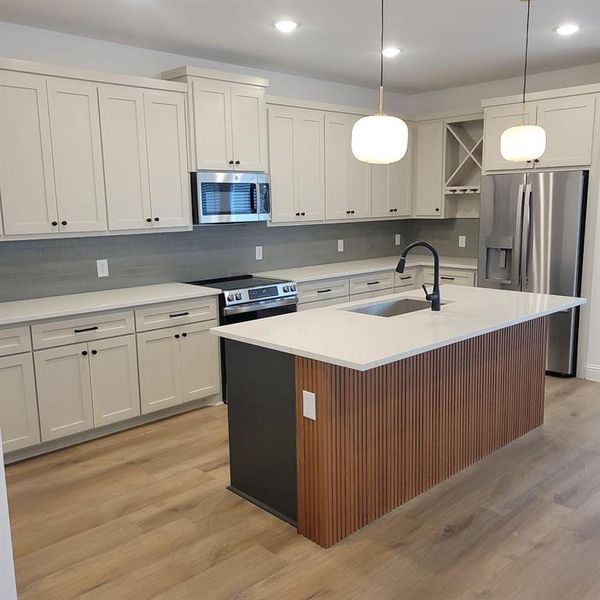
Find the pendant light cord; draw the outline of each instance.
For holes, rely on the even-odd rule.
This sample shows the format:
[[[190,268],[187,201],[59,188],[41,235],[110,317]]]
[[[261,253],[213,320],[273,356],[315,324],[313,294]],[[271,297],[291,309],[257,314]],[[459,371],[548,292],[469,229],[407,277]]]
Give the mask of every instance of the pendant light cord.
[[[525,113],[526,91],[527,78],[528,60],[529,39],[530,21],[531,0],[527,0],[527,11],[526,30],[525,53],[524,67],[523,84],[523,96],[522,100],[523,108],[523,124],[525,121]]]
[[[380,48],[380,82],[379,105],[379,114],[383,114],[383,94],[384,72],[384,58],[383,54],[384,40],[384,0],[381,0],[381,25]]]

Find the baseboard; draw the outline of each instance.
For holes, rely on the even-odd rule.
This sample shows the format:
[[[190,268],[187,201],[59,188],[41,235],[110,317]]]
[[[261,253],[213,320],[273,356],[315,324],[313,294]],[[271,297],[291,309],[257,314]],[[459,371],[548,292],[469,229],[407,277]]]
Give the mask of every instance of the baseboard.
[[[586,368],[586,379],[591,381],[600,382],[600,365],[592,365],[588,364]]]

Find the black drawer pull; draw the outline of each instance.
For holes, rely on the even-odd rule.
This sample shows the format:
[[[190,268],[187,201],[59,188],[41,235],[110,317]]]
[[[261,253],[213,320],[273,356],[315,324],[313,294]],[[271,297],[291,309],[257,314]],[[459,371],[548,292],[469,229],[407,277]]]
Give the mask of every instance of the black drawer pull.
[[[98,326],[93,326],[89,327],[81,329],[74,329],[74,333],[80,333],[98,330]]]
[[[187,316],[190,314],[189,311],[185,311],[187,312],[183,312],[171,314],[168,316],[171,318],[173,318]]]
[[[317,290],[317,293],[325,293],[330,292],[333,290],[330,288],[327,289]]]
[[[183,336],[181,337],[185,337],[183,338],[187,337],[188,334],[185,332],[184,331],[181,335]]]
[[[97,355],[98,351],[96,350],[92,350],[91,353],[93,355]]]
[[[366,285],[375,285],[380,284],[380,281],[375,281],[371,282],[367,282]]]
[[[440,276],[440,279],[445,280],[452,280],[452,281],[456,279],[454,277],[446,276]]]
[[[410,276],[403,276],[399,278],[402,280],[407,280],[412,279],[412,276],[408,275]]]

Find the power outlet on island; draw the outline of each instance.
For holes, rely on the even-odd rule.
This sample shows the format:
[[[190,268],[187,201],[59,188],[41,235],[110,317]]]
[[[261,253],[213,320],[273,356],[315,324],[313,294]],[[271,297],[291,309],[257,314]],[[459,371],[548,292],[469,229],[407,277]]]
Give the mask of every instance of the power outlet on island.
[[[342,252],[344,252],[344,241],[343,239],[339,239],[337,242],[337,251],[341,253]]]
[[[108,277],[109,275],[108,259],[100,259],[96,261],[97,265],[97,275],[99,278],[102,277]]]
[[[465,248],[466,246],[466,236],[462,235],[460,235],[458,239],[458,244],[460,248]]]

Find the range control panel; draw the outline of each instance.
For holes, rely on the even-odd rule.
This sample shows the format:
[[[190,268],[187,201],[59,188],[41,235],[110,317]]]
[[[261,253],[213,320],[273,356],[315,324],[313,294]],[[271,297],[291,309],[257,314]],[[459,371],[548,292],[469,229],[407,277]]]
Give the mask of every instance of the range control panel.
[[[271,285],[228,291],[224,292],[225,306],[231,306],[280,298],[297,297],[297,287],[295,282],[285,282]]]

